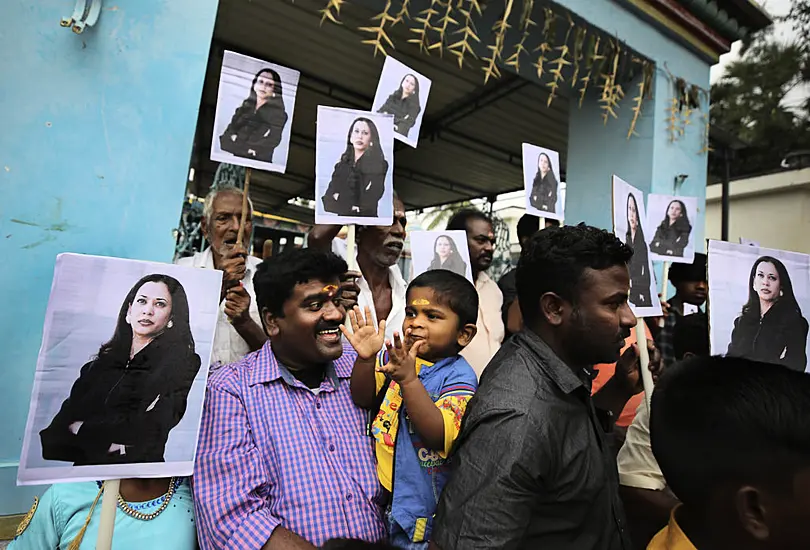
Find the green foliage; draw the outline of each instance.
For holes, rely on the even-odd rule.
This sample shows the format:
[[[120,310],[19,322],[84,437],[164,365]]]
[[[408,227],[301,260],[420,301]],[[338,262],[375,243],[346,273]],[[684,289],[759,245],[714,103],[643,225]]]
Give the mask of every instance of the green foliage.
[[[783,43],[774,38],[770,32],[764,32],[745,45],[742,57],[729,65],[723,77],[711,88],[711,123],[720,127],[750,145],[738,153],[732,167],[732,176],[759,173],[778,168],[781,161],[788,152],[810,148],[810,118],[807,105],[791,106],[786,104],[785,98],[793,90],[810,84],[810,50],[803,42]],[[710,172],[718,175],[722,173],[722,158],[717,150],[710,157]],[[810,0],[803,1],[810,9]]]

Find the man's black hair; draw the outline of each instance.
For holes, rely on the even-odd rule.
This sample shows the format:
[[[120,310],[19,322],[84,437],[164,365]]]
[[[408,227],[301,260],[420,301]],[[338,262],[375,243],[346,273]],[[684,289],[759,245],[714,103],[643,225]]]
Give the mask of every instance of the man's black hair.
[[[546,228],[534,235],[523,250],[517,267],[516,278],[517,293],[523,318],[529,323],[534,322],[539,314],[539,300],[543,294],[551,292],[577,305],[578,288],[586,268],[601,270],[620,265],[626,265],[632,256],[632,249],[624,244],[612,233],[581,223],[575,226],[553,227]]]
[[[480,220],[492,224],[492,219],[484,213],[476,209],[470,208],[466,208],[459,211],[455,214],[452,217],[449,221],[446,228],[448,230],[461,230],[466,231],[468,222],[471,220]]]
[[[679,318],[674,326],[672,339],[673,352],[675,360],[681,360],[688,353],[698,356],[707,356],[710,354],[709,331],[707,314],[703,312],[699,312]]]
[[[695,253],[694,261],[690,264],[682,263],[675,263],[671,265],[668,276],[669,280],[675,285],[681,282],[694,282],[707,281],[707,256],[702,253]]]
[[[545,218],[545,223],[546,227],[558,227],[561,225],[559,220],[550,218]]]
[[[518,239],[521,243],[524,238],[529,238],[540,230],[540,218],[531,214],[524,214],[519,220],[517,224],[517,233]]]
[[[682,502],[698,514],[706,513],[713,490],[730,484],[765,487],[782,494],[792,494],[795,473],[810,466],[810,380],[810,376],[784,367],[731,357],[695,357],[676,364],[666,370],[656,385],[653,395],[650,421],[652,450],[668,485]]]
[[[253,279],[259,312],[266,308],[274,315],[278,317],[283,317],[283,305],[292,296],[295,286],[312,280],[327,282],[338,278],[348,270],[347,264],[343,259],[331,252],[318,250],[310,248],[288,248],[278,255],[264,260],[258,267]]]
[[[423,273],[414,279],[407,288],[408,295],[413,288],[430,288],[435,294],[437,301],[451,309],[459,318],[459,329],[467,324],[476,324],[478,315],[479,299],[477,291],[470,281],[464,277],[448,270],[436,269]]]

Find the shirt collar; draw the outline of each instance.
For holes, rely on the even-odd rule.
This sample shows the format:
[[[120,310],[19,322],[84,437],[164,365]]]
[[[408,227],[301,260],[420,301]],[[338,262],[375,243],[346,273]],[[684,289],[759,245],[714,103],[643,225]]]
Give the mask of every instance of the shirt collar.
[[[280,379],[289,385],[294,385],[295,379],[288,369],[278,362],[273,353],[271,343],[269,339],[258,352],[250,355],[246,365],[249,369],[247,380],[249,386],[273,382]],[[326,377],[332,381],[333,387],[337,388],[339,379],[350,379],[354,362],[356,358],[356,353],[350,345],[344,343],[342,356],[327,366]]]
[[[529,330],[525,330],[514,336],[518,344],[527,349],[540,359],[539,364],[541,368],[564,393],[569,394],[581,387],[589,389],[591,374],[583,370],[579,376],[566,364],[562,361],[541,337]]]
[[[691,542],[678,524],[676,517],[676,512],[682,505],[678,505],[671,513],[669,523],[651,542],[648,548],[651,550],[697,550],[696,546]]]

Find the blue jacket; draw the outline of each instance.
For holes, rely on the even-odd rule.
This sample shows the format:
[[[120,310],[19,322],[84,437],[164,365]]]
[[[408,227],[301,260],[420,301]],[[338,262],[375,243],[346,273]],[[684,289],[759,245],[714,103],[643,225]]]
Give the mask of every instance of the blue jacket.
[[[449,475],[449,465],[444,453],[425,448],[408,417],[406,408],[402,407],[399,413],[399,425],[395,446],[393,481],[392,517],[415,543],[429,540],[435,513],[440,495]],[[477,391],[477,377],[469,363],[462,357],[457,355],[440,361],[431,366],[423,366],[418,377],[433,401],[452,395],[468,395]]]

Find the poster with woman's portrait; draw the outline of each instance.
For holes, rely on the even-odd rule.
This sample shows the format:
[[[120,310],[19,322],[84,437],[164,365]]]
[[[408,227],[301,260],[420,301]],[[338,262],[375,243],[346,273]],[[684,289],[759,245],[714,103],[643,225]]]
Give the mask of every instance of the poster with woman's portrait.
[[[646,221],[644,195],[641,191],[620,178],[613,175],[613,225],[615,235],[623,242],[632,248],[634,253],[629,264],[631,283],[629,301],[637,317],[660,316],[662,312],[650,254],[645,236],[650,227],[644,227]]]
[[[797,371],[807,371],[808,343],[808,313],[810,309],[810,255],[746,245],[710,240],[708,250],[709,309],[711,354],[736,356],[764,362],[782,365]]]
[[[695,244],[692,235],[692,229],[699,224],[696,197],[650,194],[647,200],[647,215],[646,226],[649,230],[647,237],[651,258],[655,261],[667,261],[673,263],[690,263],[694,262]]]
[[[336,225],[353,224],[387,226],[393,223],[393,150],[394,132],[392,115],[338,108],[319,106],[317,117],[316,153],[315,222],[319,224]]]
[[[221,70],[210,156],[211,160],[263,170],[284,173],[286,168],[294,109],[300,75],[298,71],[265,61],[225,50]]]
[[[394,138],[407,144],[412,147],[417,147],[418,138],[431,86],[431,80],[398,61],[391,56],[387,56],[383,67],[373,103],[372,111],[376,113],[389,114],[394,117]]]
[[[213,338],[218,314],[222,272],[149,262],[73,254],[58,255],[46,314],[18,472],[18,484],[25,485],[120,478],[185,476],[192,474]]]
[[[526,209],[527,213],[546,218],[562,221],[564,217],[563,204],[563,194],[560,188],[560,171],[559,154],[555,151],[532,145],[524,142],[522,146],[524,187],[526,196]]]
[[[416,231],[409,233],[413,272],[413,278],[427,271],[438,269],[450,270],[464,277],[473,282],[466,232],[459,230],[443,231]]]

